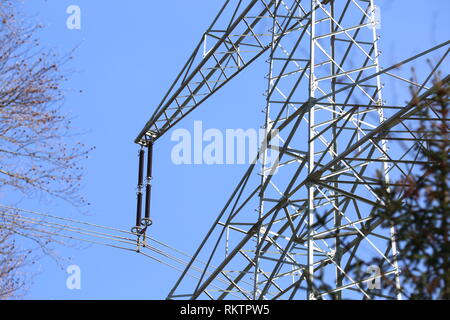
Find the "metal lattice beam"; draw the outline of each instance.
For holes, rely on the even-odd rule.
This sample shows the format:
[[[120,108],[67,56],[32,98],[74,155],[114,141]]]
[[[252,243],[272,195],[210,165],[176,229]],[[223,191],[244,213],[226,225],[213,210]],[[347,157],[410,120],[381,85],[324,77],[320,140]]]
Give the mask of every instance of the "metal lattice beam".
[[[136,140],[142,146],[152,146],[155,141],[264,53],[269,55],[264,127],[266,140],[170,293],[168,298],[215,299],[237,298],[248,299],[309,299],[324,298],[333,293],[339,298],[357,298],[370,299],[381,295],[367,289],[363,283],[374,279],[369,275],[354,280],[350,268],[353,262],[378,257],[383,263],[383,276],[392,279],[397,289],[396,295],[383,295],[384,298],[401,299],[399,270],[395,237],[395,226],[385,229],[373,210],[384,205],[375,190],[407,177],[419,164],[415,146],[424,144],[425,134],[413,131],[414,121],[420,120],[418,107],[412,103],[394,106],[384,103],[382,77],[388,76],[403,85],[415,87],[424,98],[433,93],[432,79],[449,55],[449,41],[385,69],[380,67],[374,0],[325,1],[311,0],[257,0],[251,1],[227,1],[165,97]],[[397,74],[398,66],[419,62],[431,53],[441,54],[432,70],[418,82]],[[332,290],[323,290],[317,285],[318,275],[331,279]],[[267,154],[278,151],[278,162],[268,163]],[[259,34],[254,31],[260,23],[271,28]],[[195,271],[200,274],[194,281],[186,276]],[[399,140],[405,147],[404,151],[393,147]],[[383,181],[374,178],[377,172],[381,172]],[[320,212],[324,223],[316,224]],[[199,258],[206,262],[198,266]]]

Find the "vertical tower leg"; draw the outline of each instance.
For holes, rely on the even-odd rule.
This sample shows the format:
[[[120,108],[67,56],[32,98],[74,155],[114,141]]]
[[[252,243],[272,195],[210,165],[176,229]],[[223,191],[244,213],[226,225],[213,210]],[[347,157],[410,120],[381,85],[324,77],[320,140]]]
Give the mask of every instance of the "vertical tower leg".
[[[311,42],[310,51],[310,66],[309,89],[309,112],[308,125],[309,129],[308,136],[308,173],[310,174],[314,171],[315,163],[314,127],[315,121],[315,100],[314,102],[316,86],[315,65],[315,45],[316,11],[315,9],[317,0],[311,0],[311,14],[310,37]],[[315,188],[313,184],[308,184],[308,225],[309,229],[308,233],[307,250],[307,275],[308,279],[307,283],[308,291],[307,295],[309,299],[314,299],[314,290],[313,286],[314,282],[314,243],[313,239],[314,231],[314,223],[315,205],[314,196]]]
[[[268,62],[269,66],[269,70],[267,78],[268,84],[266,95],[266,105],[264,111],[265,117],[265,121],[263,125],[264,131],[264,141],[262,142],[261,153],[261,190],[266,183],[269,168],[267,166],[267,150],[269,147],[268,137],[271,131],[270,117],[271,111],[270,93],[273,89],[273,59],[276,48],[277,26],[277,16],[278,8],[280,4],[280,0],[275,0],[275,5],[273,13],[273,22],[269,32],[272,36],[272,40],[269,59]],[[259,272],[260,274],[259,266],[261,242],[261,228],[260,226],[256,236],[255,269],[253,300],[258,300],[259,284]],[[259,196],[258,220],[264,215],[264,202],[265,192],[261,191]]]
[[[392,225],[390,230],[391,246],[391,251],[393,259],[393,265],[395,269],[395,279],[396,297],[398,300],[402,300],[400,277],[400,272],[398,262],[398,258],[396,234],[396,230],[394,225]],[[379,38],[376,31],[376,7],[374,3],[374,0],[370,0],[370,7],[373,27],[373,40],[374,46],[376,67],[376,71],[379,72],[380,70],[378,43]],[[381,147],[384,153],[383,159],[385,160],[383,163],[383,175],[384,181],[388,187],[390,182],[390,174],[389,176],[390,167],[388,163],[388,144],[387,140],[382,139],[381,142]],[[376,76],[377,90],[377,96],[379,120],[381,124],[385,121],[385,117],[383,109],[383,104],[384,104],[382,92],[382,85],[380,76]],[[387,191],[390,192],[389,186]]]

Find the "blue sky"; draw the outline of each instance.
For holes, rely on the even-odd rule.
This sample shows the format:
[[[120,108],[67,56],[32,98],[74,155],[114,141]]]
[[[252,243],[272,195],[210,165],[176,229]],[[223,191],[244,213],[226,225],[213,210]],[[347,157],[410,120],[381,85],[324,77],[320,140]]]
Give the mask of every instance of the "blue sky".
[[[98,0],[34,0],[23,3],[23,9],[46,28],[39,34],[43,45],[62,55],[76,47],[73,60],[65,67],[73,71],[66,85],[67,93],[64,108],[74,116],[75,128],[87,133],[82,137],[86,143],[97,148],[85,165],[87,170],[83,192],[92,204],[88,215],[82,216],[77,211],[63,203],[37,203],[33,200],[24,200],[20,206],[128,230],[134,221],[137,147],[132,141],[152,113],[223,1],[191,0],[153,1],[135,0],[131,2]],[[93,246],[82,249],[57,248],[61,255],[72,259],[62,262],[63,269],[51,259],[45,257],[29,271],[37,273],[25,297],[34,299],[164,299],[179,273],[139,255],[109,248]],[[192,253],[224,203],[235,184],[246,169],[245,165],[211,166],[175,166],[170,159],[170,150],[173,145],[168,134],[159,140],[155,148],[154,188],[152,208],[154,224],[151,228],[151,235],[184,251]],[[382,64],[386,66],[448,39],[450,21],[447,16],[450,9],[450,2],[441,0],[380,0],[382,20],[381,36]],[[247,70],[182,123],[180,127],[191,128],[194,120],[203,120],[205,128],[257,128],[263,121],[261,110],[264,104],[263,92],[266,86],[263,77],[267,70],[257,63],[251,70]],[[82,290],[67,290],[66,285],[67,274],[64,269],[69,264],[79,265],[82,272]],[[82,17],[81,31],[66,29],[67,7],[73,4],[80,6]]]

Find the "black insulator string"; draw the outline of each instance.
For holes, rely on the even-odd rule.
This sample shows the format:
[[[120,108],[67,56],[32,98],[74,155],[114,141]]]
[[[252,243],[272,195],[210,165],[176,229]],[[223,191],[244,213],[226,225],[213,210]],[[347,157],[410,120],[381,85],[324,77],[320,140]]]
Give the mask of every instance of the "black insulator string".
[[[150,213],[151,205],[151,192],[152,184],[151,186],[152,174],[153,150],[153,143],[151,142],[148,147],[147,154],[147,165],[146,186],[146,192],[145,209],[145,213],[146,225],[151,225]]]
[[[139,161],[138,176],[137,197],[136,219],[136,227],[139,228],[141,224],[142,210],[142,190],[143,186],[144,168],[144,159],[145,153],[143,149],[139,149]]]

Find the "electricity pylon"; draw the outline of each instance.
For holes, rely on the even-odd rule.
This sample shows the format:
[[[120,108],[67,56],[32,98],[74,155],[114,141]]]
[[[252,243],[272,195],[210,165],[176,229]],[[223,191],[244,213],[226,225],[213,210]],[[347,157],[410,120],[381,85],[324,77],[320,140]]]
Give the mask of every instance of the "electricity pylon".
[[[383,203],[376,191],[404,178],[418,166],[416,147],[425,143],[425,134],[414,131],[411,122],[419,120],[414,116],[419,110],[415,104],[387,105],[383,98],[382,76],[388,76],[415,89],[417,93],[425,97],[434,91],[429,82],[447,57],[449,46],[448,42],[405,60],[401,64],[420,60],[431,52],[444,52],[421,82],[394,74],[400,64],[384,69],[380,67],[377,28],[377,9],[373,0],[227,0],[151,118],[140,133],[135,142],[149,149],[149,163],[151,168],[151,152],[154,142],[261,56],[268,56],[268,70],[264,128],[266,138],[255,159],[239,182],[190,262],[169,294],[168,299],[237,299],[325,299],[331,294],[338,298],[369,299],[378,297],[401,299],[401,286],[394,227],[383,227],[375,212]],[[143,179],[143,152],[140,152],[137,230],[144,233],[150,222],[150,189],[151,169],[147,181],[146,216],[141,218]],[[350,266],[359,261],[370,261],[374,258],[381,262],[371,272],[361,273],[357,279]],[[366,285],[381,278],[389,280],[396,290],[383,294]],[[267,163],[268,152],[277,153],[277,162]],[[186,276],[192,272],[200,272],[195,282]],[[397,141],[402,141],[402,148],[398,148]],[[332,285],[323,287],[323,280]]]

